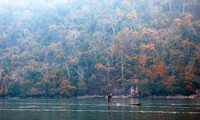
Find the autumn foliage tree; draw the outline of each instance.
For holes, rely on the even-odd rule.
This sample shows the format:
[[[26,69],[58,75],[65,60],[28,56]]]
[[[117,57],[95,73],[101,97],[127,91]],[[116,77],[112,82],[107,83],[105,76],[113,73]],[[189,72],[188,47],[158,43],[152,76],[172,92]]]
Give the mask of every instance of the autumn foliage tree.
[[[64,97],[71,97],[69,96],[73,95],[73,93],[76,89],[76,87],[71,85],[69,81],[64,77],[61,77],[59,81],[60,83],[60,87],[59,85],[60,89],[60,94]]]

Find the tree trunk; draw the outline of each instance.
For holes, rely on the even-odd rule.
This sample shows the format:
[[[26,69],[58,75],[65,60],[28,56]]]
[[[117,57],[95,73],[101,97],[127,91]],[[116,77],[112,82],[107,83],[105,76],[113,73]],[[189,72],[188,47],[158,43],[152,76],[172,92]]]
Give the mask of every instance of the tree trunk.
[[[107,80],[110,81],[110,70],[109,67],[110,69],[110,64],[108,59],[106,59],[107,63]]]
[[[185,10],[186,0],[183,0],[182,7],[183,5],[182,12],[185,13]]]
[[[172,0],[167,1],[169,2],[169,7],[171,13],[172,10]]]
[[[123,54],[121,50],[121,56],[120,60],[121,68],[121,77],[124,77],[124,67]]]
[[[123,78],[124,76],[124,65],[122,59],[121,61],[121,74]]]
[[[70,81],[70,72],[69,68],[67,64],[65,64],[65,67],[67,71],[68,80]]]

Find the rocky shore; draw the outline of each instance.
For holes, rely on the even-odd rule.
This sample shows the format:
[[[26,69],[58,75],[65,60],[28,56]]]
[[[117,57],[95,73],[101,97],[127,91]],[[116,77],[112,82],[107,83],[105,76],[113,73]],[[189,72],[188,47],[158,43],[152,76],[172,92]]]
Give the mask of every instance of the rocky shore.
[[[151,96],[148,98],[174,98],[181,99],[190,98],[188,99],[200,98],[200,96],[194,95],[187,96],[181,95],[177,95],[173,96]]]

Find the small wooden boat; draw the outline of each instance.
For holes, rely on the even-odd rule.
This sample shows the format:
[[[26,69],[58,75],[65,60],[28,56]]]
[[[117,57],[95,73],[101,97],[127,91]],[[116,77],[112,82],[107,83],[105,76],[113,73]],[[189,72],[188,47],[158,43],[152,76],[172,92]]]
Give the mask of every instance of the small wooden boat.
[[[123,106],[130,106],[128,105],[137,106],[141,106],[143,104],[141,103],[134,103],[126,104],[114,103],[110,104],[110,103],[107,105],[112,106],[110,105]]]
[[[143,104],[141,103],[130,103],[129,105],[141,106]]]

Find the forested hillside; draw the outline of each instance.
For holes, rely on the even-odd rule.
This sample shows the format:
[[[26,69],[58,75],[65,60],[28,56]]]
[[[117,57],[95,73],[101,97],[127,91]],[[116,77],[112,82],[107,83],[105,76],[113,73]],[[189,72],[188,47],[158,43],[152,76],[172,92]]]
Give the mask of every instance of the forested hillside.
[[[140,96],[180,95],[187,95],[196,94],[200,89],[200,0],[0,0],[0,97],[10,96],[13,97],[17,96],[24,97],[30,96],[47,97],[64,97],[88,95],[104,95],[111,92],[115,95],[128,95],[131,88],[137,89]]]

